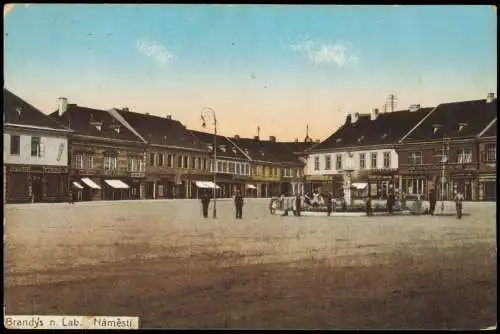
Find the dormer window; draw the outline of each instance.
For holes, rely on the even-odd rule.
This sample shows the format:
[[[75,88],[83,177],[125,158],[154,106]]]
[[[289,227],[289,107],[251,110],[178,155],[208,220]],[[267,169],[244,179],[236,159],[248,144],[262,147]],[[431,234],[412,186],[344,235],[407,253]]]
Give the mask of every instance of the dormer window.
[[[237,151],[235,147],[232,147],[232,151],[234,155],[235,154],[236,156]]]
[[[101,132],[102,128],[103,123],[99,121],[91,121],[90,125],[95,127],[99,132],[100,130]]]
[[[22,110],[20,106],[17,106],[16,109],[16,111],[20,117]]]
[[[384,133],[381,137],[381,139],[385,139],[387,137],[387,133]]]
[[[342,140],[342,138],[338,138],[336,141],[336,143],[340,143]]]
[[[435,124],[431,126],[433,126],[433,133],[435,134],[440,130],[442,126],[439,124]]]
[[[208,148],[210,151],[213,151],[213,146],[214,145],[210,144],[209,143]]]
[[[244,150],[247,155],[249,154],[249,153],[248,149],[245,148]]]
[[[226,152],[226,148],[225,145],[220,145],[219,148],[222,152]]]
[[[468,124],[466,123],[458,123],[458,131],[460,132],[465,128],[466,128]]]
[[[358,138],[358,142],[361,142],[364,138],[364,136],[362,136]]]
[[[261,153],[261,156],[264,156],[264,151],[259,152]]]
[[[110,126],[113,131],[115,131],[116,134],[119,134],[120,132],[120,125],[118,124],[113,124]]]

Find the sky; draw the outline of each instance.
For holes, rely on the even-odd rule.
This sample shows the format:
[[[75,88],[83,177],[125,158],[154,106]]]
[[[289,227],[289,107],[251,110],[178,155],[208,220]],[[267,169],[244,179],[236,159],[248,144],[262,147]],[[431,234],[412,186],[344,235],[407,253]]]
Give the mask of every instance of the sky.
[[[260,137],[276,136],[278,140],[303,140],[308,123],[310,138],[324,140],[340,126],[348,113],[368,113],[374,108],[382,109],[388,94],[395,94],[398,102],[397,109],[405,109],[412,104],[432,106],[445,102],[485,98],[488,92],[497,93],[497,20],[495,7],[464,5],[447,6],[315,5],[153,5],[18,4],[4,6],[4,86],[48,114],[56,109],[58,97],[67,97],[69,103],[100,109],[128,107],[132,111],[163,116],[169,114],[192,129],[201,130],[200,112],[210,106],[216,113],[218,134],[254,137],[260,126]],[[212,131],[211,124],[204,131]]]

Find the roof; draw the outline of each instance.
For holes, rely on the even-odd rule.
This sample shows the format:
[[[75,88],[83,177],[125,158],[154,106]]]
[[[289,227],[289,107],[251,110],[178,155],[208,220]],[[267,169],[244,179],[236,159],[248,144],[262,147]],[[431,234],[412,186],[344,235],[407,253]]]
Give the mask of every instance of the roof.
[[[249,156],[253,160],[274,163],[279,163],[279,161],[274,157],[273,153],[269,148],[262,145],[260,140],[247,138],[234,137],[229,139],[233,142]]]
[[[359,115],[358,119],[354,124],[350,122],[351,116],[347,117],[346,123],[341,126],[338,130],[325,140],[312,148],[311,152],[319,150],[364,146],[369,146],[395,144],[434,108],[421,108],[416,111],[403,110],[391,112],[381,112],[375,120],[371,120],[370,114],[363,114]]]
[[[242,153],[238,147],[236,147],[224,136],[217,135],[216,140],[216,151],[217,157],[220,157],[234,159],[241,159],[248,160],[246,156]],[[206,145],[206,147],[213,147],[214,134],[191,130],[190,131],[198,140]],[[213,152],[210,148],[208,149]]]
[[[39,128],[59,130],[67,130],[69,129],[52,119],[41,111],[10,91],[4,88],[3,93],[3,106],[4,126],[6,123],[35,128]]]
[[[195,137],[193,135],[181,122],[169,118],[145,114],[130,111],[118,110],[118,112],[132,128],[134,128],[148,143],[152,144],[169,146],[190,149],[206,150],[206,146]]]
[[[465,138],[478,136],[496,116],[497,112],[497,105],[496,98],[492,103],[487,103],[485,99],[480,100],[474,100],[440,104],[435,110],[404,139],[404,142],[415,142],[442,139],[444,133],[446,136],[454,138]],[[434,132],[434,125],[441,125],[441,130]]]
[[[143,143],[143,141],[127,128],[119,123],[115,118],[108,113],[108,111],[84,107],[73,104],[68,104],[66,112],[59,116],[58,110],[49,115],[49,117],[67,126],[78,134],[87,136],[100,137],[98,138],[120,140]],[[114,130],[114,126],[119,127],[119,131]],[[101,123],[100,130],[98,128],[99,122]]]
[[[273,158],[281,163],[287,163],[300,164],[298,157],[294,153],[288,146],[280,142],[270,141],[259,141],[260,145],[268,152],[272,155]]]
[[[488,127],[484,133],[482,133],[480,137],[482,138],[485,137],[496,137],[497,135],[497,121],[496,118],[492,125]]]
[[[301,142],[295,141],[293,142],[281,142],[287,149],[291,151],[295,154],[304,154],[306,150],[312,147],[316,143],[312,142]]]

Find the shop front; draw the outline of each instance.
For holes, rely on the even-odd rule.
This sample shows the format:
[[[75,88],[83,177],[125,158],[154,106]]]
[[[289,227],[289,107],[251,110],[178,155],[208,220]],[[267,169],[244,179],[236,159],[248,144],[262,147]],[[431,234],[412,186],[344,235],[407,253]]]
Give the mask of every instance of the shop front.
[[[467,173],[463,173],[458,172],[458,173],[450,173],[451,188],[453,191],[449,194],[449,198],[452,199],[456,190],[464,195],[464,200],[467,201],[477,200],[478,196],[478,188],[477,181],[478,177],[475,173],[471,172]]]
[[[497,189],[497,178],[496,174],[489,173],[479,174],[479,190],[478,199],[481,201],[496,201]]]

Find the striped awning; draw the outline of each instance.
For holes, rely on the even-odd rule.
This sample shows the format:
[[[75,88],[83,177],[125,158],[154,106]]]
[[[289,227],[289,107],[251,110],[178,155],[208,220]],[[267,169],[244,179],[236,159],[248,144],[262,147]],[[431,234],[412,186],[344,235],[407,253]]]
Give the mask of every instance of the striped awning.
[[[84,187],[82,185],[75,181],[72,182],[72,183],[75,187],[79,189],[83,189]]]
[[[94,181],[89,178],[83,178],[81,179],[83,183],[84,183],[91,188],[96,189],[101,189],[101,187],[94,182]]]
[[[196,186],[199,188],[203,188],[214,189],[212,188],[220,189],[220,187],[214,183],[210,181],[195,181]]]
[[[118,189],[128,189],[129,187],[128,185],[120,180],[114,179],[116,180],[105,180],[106,183],[113,188]]]

